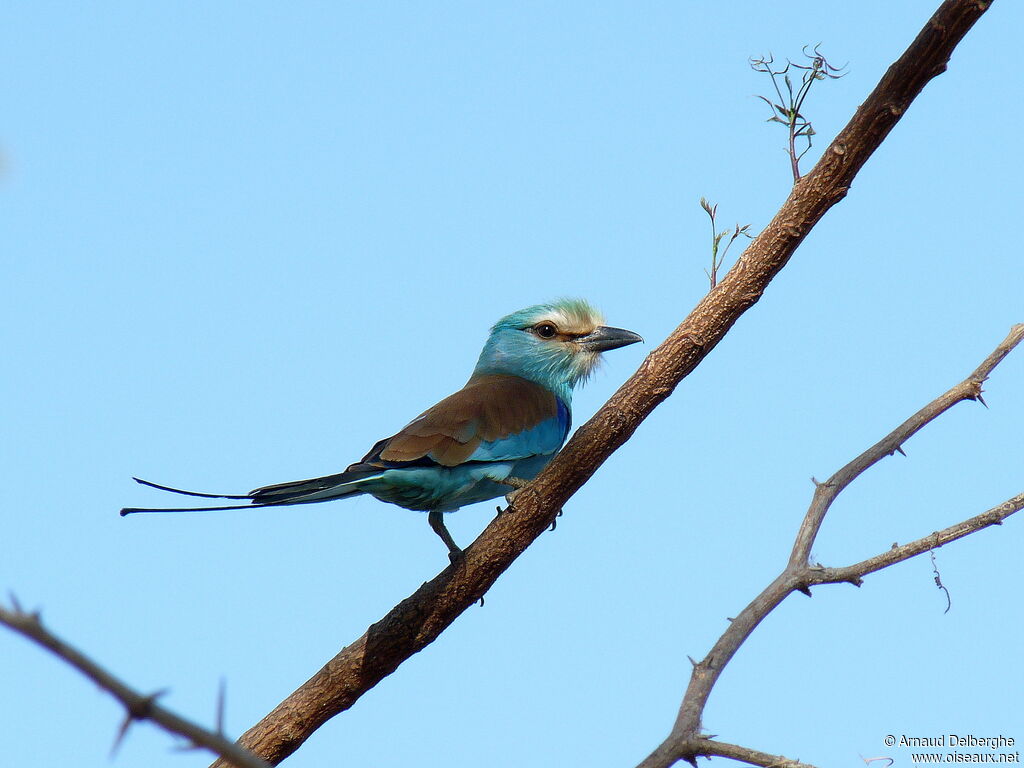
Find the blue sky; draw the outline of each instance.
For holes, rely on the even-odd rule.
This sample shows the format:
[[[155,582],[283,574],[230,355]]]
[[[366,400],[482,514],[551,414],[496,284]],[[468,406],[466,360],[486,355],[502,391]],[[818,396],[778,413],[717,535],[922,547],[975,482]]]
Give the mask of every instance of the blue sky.
[[[166,706],[211,724],[219,679],[227,680],[227,729],[237,736],[448,561],[424,516],[366,498],[292,509],[121,519],[118,508],[168,502],[130,477],[225,492],[337,471],[466,380],[491,322],[517,308],[562,295],[584,296],[649,342],[617,351],[573,403],[576,424],[588,418],[705,292],[710,233],[699,197],[717,202],[722,221],[764,227],[791,186],[780,127],[764,123],[768,82],[747,67],[750,55],[794,56],[814,42],[850,73],[813,91],[807,110],[824,146],[924,24],[936,3],[568,3],[18,4],[0,27],[4,354],[0,588],[41,611],[49,626],[144,691],[168,688]],[[1024,315],[1017,227],[1023,207],[1018,156],[1022,80],[1016,57],[1024,8],[1000,0],[960,45],[948,72],[933,82],[751,312],[568,505],[556,532],[542,536],[472,611],[288,759],[287,765],[633,765],[669,730],[694,658],[704,654],[733,616],[781,569],[813,486],[974,368]],[[835,586],[788,599],[746,643],[713,692],[704,724],[723,739],[825,765],[863,765],[858,756],[888,755],[909,766],[909,751],[884,749],[884,735],[954,733],[1022,738],[1020,519],[939,551],[936,558],[953,604],[947,615],[926,556],[869,578],[861,589]],[[834,506],[813,553],[823,564],[846,565],[980,512],[1023,490],[1024,351],[1017,351],[991,377],[984,407],[963,403],[863,477]],[[0,641],[5,758],[12,765],[201,767],[207,755],[172,751],[169,737],[144,724],[107,760],[121,715],[114,701],[37,648],[3,631]],[[455,540],[468,544],[494,512],[484,503],[448,518]]]

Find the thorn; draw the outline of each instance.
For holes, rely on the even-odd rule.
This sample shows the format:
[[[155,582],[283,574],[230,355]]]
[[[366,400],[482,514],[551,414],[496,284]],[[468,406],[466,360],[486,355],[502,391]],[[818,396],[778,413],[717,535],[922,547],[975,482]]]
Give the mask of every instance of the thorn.
[[[814,476],[810,477],[811,481],[815,486],[815,487],[819,487],[821,484]]]
[[[687,659],[691,662],[692,667],[696,669],[699,665],[699,663],[692,658],[692,656],[687,655]]]
[[[862,586],[863,581],[860,577],[854,576],[849,579],[847,582],[858,588]]]
[[[480,596],[478,603],[479,607],[484,607],[485,603],[485,599],[483,595]]]
[[[735,620],[734,617],[726,617],[727,619],[730,623],[734,621]]]
[[[976,400],[981,403],[984,407],[988,408],[987,404],[983,398],[981,393],[979,392],[976,397]]]
[[[811,588],[807,585],[800,585],[795,588],[808,597],[812,597]]]
[[[907,457],[907,455],[900,445],[895,448],[895,452],[897,452],[902,455],[902,456]]]
[[[499,504],[497,507],[496,505],[496,510],[497,516],[501,516],[505,512]]]
[[[114,740],[108,758],[112,759],[116,756],[117,752],[127,733],[134,719],[130,713],[126,713],[125,717],[120,726]]]
[[[225,707],[226,697],[226,681],[224,677],[220,677],[216,711],[216,734],[224,736]]]
[[[141,697],[132,703],[126,706],[126,713],[111,748],[110,758],[115,756],[134,720],[143,720],[150,717],[150,709],[157,699],[166,693],[168,689],[162,689],[152,694]]]
[[[22,607],[14,592],[9,590],[8,595],[12,607],[16,613],[23,613]]]

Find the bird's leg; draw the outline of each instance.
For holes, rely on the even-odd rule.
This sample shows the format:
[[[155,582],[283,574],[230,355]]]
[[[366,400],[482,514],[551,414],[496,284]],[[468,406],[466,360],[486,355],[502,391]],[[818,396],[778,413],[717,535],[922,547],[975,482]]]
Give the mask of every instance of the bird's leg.
[[[436,510],[431,510],[428,515],[428,522],[433,530],[444,542],[449,550],[449,559],[454,564],[462,555],[462,551],[455,543],[443,521],[443,512]]]

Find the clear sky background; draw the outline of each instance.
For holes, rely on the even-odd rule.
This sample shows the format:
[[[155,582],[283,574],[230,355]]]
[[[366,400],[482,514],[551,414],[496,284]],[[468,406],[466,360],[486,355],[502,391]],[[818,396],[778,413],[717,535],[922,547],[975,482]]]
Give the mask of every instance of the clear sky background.
[[[812,162],[930,16],[938,2],[692,3],[18,3],[6,8],[0,30],[3,411],[0,588],[42,612],[47,625],[145,692],[168,687],[167,707],[212,724],[219,679],[227,680],[227,730],[236,737],[448,561],[425,516],[365,498],[299,508],[119,519],[120,506],[159,506],[177,499],[134,485],[130,476],[227,493],[337,471],[466,380],[491,323],[512,310],[560,296],[584,296],[648,342],[615,352],[574,402],[575,423],[585,421],[706,292],[710,231],[699,197],[717,201],[722,222],[764,227],[791,185],[781,127],[765,123],[768,80],[748,69],[750,55],[795,56],[815,42],[848,76],[816,87],[806,108],[820,136]],[[1021,226],[1022,4],[999,0],[959,47],[948,72],[933,82],[751,312],[568,505],[555,533],[543,535],[473,610],[289,758],[287,766],[631,766],[667,735],[691,669],[735,615],[782,567],[812,491],[811,476],[824,478],[973,369],[1024,315]],[[714,690],[705,727],[725,740],[830,766],[862,766],[859,756],[889,755],[909,766],[909,751],[883,747],[884,735],[1001,734],[1024,741],[1020,518],[937,552],[951,612],[925,556],[869,578],[861,589],[838,585],[788,599],[749,639]],[[1024,350],[1018,350],[988,382],[988,409],[963,403],[863,477],[835,504],[813,553],[822,564],[846,565],[985,510],[1024,489]],[[148,725],[136,726],[112,762],[107,757],[122,714],[113,700],[39,648],[0,630],[0,718],[5,766],[194,768],[208,755],[173,751],[170,737]],[[483,503],[448,518],[455,539],[467,545],[494,515]]]

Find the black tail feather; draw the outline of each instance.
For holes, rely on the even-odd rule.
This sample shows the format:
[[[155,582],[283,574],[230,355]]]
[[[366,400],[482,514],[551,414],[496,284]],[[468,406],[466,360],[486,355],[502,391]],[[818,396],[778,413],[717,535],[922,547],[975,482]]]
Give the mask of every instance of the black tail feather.
[[[149,487],[182,495],[205,498],[212,498],[235,499],[241,500],[252,498],[249,494],[242,495],[220,494],[216,494],[188,491],[154,483],[137,477],[131,478],[138,483]]]
[[[171,513],[201,511],[216,511],[242,509],[249,509],[272,506],[288,506],[326,501],[363,492],[357,489],[346,490],[331,498],[325,498],[320,492],[331,489],[350,481],[360,479],[379,472],[378,467],[354,472],[348,471],[338,474],[308,480],[285,483],[259,488],[246,495],[214,494],[188,491],[159,484],[136,477],[132,477],[137,483],[160,490],[193,497],[219,499],[248,500],[249,504],[210,506],[206,507],[154,508],[124,508],[120,510],[121,517],[138,513]]]
[[[255,503],[244,505],[234,505],[179,508],[122,508],[119,513],[123,517],[131,514],[142,513],[167,513],[213,511],[234,510],[243,509],[247,510],[255,508],[274,506],[288,506],[306,503],[313,503],[319,500],[305,501],[297,500]]]

